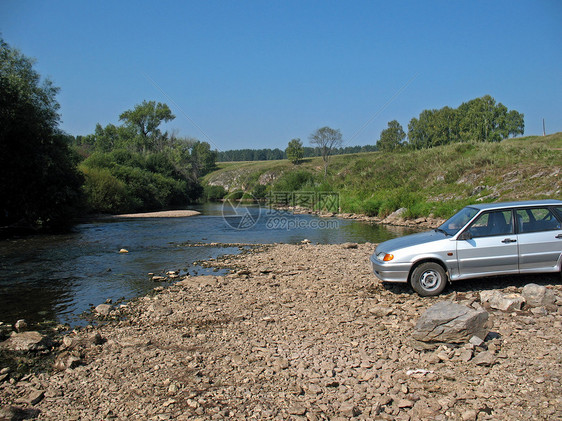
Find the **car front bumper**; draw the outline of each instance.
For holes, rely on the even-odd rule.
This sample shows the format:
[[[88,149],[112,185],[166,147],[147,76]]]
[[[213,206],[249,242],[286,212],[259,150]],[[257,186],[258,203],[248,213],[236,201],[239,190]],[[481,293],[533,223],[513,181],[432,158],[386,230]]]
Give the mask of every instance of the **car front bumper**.
[[[384,282],[407,283],[411,266],[411,264],[407,263],[383,262],[377,259],[373,253],[370,258],[371,263],[374,274],[381,280]]]

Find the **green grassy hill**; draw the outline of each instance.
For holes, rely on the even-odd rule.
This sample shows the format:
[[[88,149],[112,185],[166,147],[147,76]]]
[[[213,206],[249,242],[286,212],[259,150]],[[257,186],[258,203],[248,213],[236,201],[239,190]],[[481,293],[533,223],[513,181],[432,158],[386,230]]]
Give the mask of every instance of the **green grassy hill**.
[[[205,185],[220,185],[230,192],[237,190],[262,194],[268,191],[332,191],[340,194],[340,212],[357,213],[383,217],[400,208],[407,208],[406,217],[430,216],[448,217],[457,209],[469,203],[548,198],[562,198],[562,132],[547,136],[531,136],[507,140],[497,143],[459,143],[423,150],[407,150],[395,152],[374,152],[335,156],[331,157],[327,178],[323,173],[323,164],[321,158],[310,158],[296,166],[286,160],[270,161],[219,163],[219,169],[207,175],[204,180]]]

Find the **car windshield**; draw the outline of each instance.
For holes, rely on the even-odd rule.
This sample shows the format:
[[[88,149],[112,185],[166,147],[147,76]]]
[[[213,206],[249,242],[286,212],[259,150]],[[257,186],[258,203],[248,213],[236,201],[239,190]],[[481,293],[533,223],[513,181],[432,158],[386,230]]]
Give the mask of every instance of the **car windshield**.
[[[465,226],[467,222],[471,220],[478,212],[478,210],[474,208],[470,207],[465,207],[441,225],[437,230],[444,232],[448,235],[455,235],[461,228]]]

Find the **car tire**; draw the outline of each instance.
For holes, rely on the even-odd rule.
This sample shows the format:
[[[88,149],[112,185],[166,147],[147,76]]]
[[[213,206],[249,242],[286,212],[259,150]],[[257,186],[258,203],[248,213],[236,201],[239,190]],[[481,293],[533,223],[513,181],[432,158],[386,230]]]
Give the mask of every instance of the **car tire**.
[[[433,262],[427,262],[419,265],[412,271],[410,282],[413,289],[421,296],[437,296],[444,290],[447,284],[447,276],[445,270],[440,264]]]

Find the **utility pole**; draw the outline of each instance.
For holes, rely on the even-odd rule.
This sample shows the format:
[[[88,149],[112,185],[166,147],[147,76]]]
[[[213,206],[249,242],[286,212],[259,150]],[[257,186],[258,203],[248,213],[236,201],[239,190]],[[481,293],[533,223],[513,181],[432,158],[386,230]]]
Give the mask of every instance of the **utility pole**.
[[[545,120],[543,117],[543,136],[546,136],[545,127]]]

